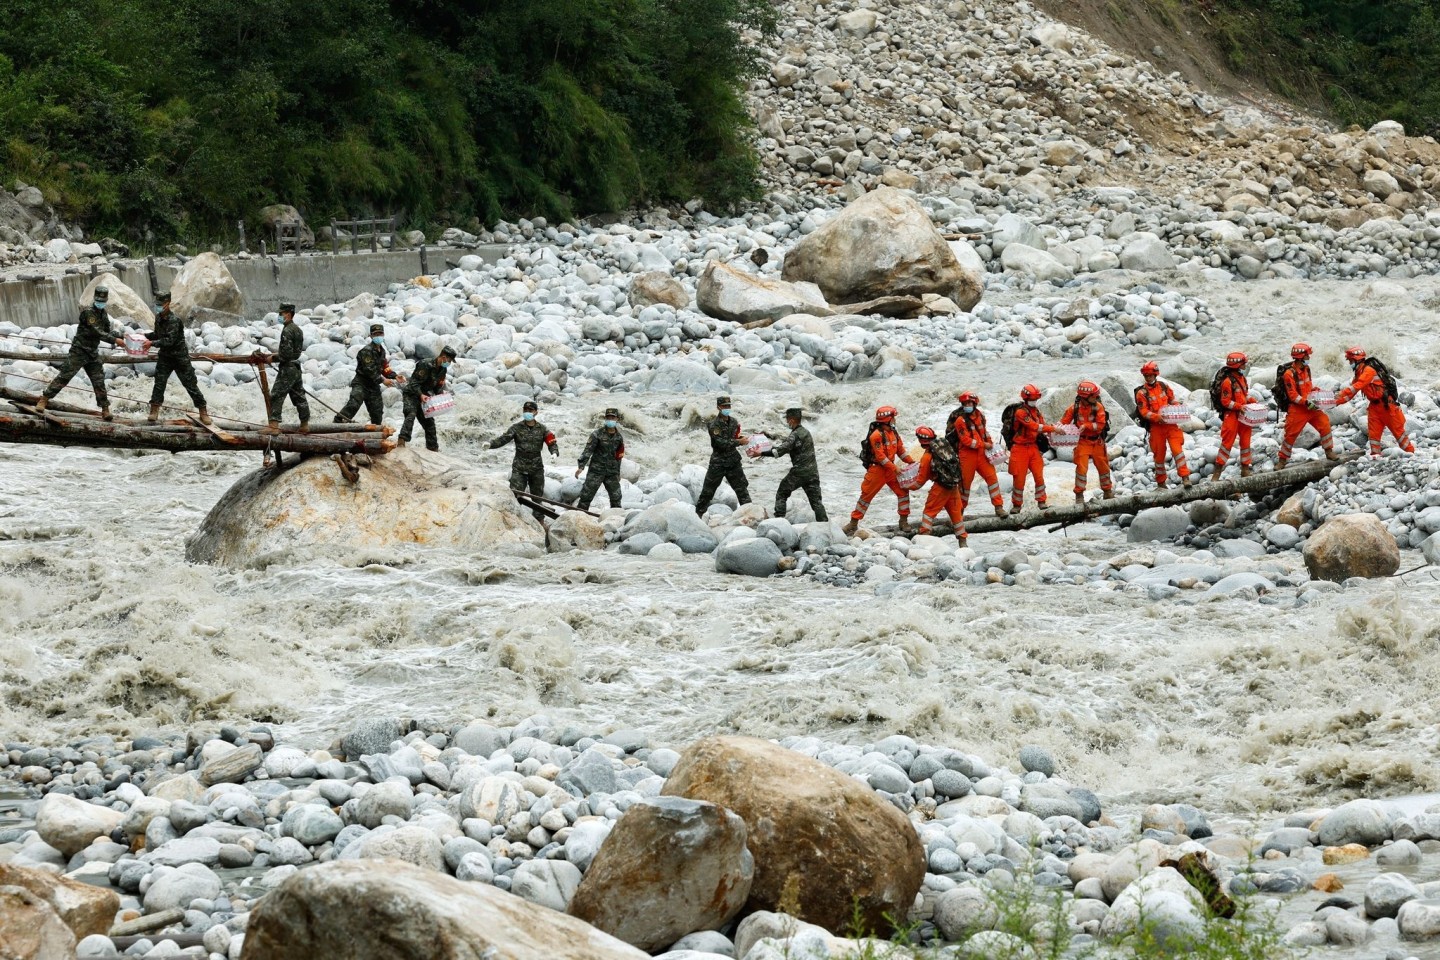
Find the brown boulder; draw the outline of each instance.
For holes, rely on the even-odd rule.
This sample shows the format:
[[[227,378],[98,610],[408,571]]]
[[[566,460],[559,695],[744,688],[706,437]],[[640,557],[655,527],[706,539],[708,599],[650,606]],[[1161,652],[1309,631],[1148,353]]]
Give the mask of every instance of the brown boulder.
[[[569,912],[593,926],[643,950],[656,951],[693,932],[719,929],[736,915],[745,904],[754,876],[753,858],[746,846],[746,826],[739,816],[714,804],[675,797],[661,797],[631,806],[605,840],[571,901]]]
[[[904,921],[925,876],[924,849],[910,820],[866,785],[818,761],[759,738],[724,736],[702,739],[685,750],[665,786],[663,794],[708,801],[732,810],[745,821],[756,873],[744,911],[776,910],[783,900],[798,900],[797,917],[839,934],[850,930],[853,906],[858,905],[860,919],[869,929],[884,930],[891,926],[887,916]]]
[[[120,908],[120,899],[114,891],[52,874],[46,871],[19,867],[9,864],[0,864],[0,887],[10,886],[24,888],[47,903],[65,925],[70,929],[77,941],[94,934],[107,934]]]
[[[537,905],[484,883],[468,883],[396,860],[336,861],[300,871],[265,897],[250,915],[242,960],[308,960],[343,957],[347,960],[552,960],[647,960],[646,954],[578,920]]]
[[[1393,575],[1400,567],[1400,553],[1398,545],[1382,521],[1367,512],[1336,517],[1327,521],[1307,539],[1302,556],[1312,579],[1340,582],[1352,577],[1377,578]]]
[[[77,941],[72,932],[43,898],[22,887],[14,886],[0,886],[0,957],[10,960],[73,960]]]
[[[634,278],[629,286],[628,299],[633,306],[646,306],[660,304],[667,304],[679,310],[687,309],[690,305],[690,295],[684,286],[673,277],[665,273],[656,271],[643,274]]]
[[[929,293],[948,298],[966,311],[978,304],[983,292],[983,275],[963,267],[924,209],[910,196],[894,188],[882,187],[857,199],[843,211],[798,242],[786,255],[781,276],[788,281],[810,281],[818,286],[829,303],[856,303],[891,296],[921,297]]]
[[[1288,525],[1297,529],[1305,523],[1305,514],[1303,502],[1304,498],[1303,493],[1296,493],[1287,499],[1281,506],[1276,515],[1276,523]]]

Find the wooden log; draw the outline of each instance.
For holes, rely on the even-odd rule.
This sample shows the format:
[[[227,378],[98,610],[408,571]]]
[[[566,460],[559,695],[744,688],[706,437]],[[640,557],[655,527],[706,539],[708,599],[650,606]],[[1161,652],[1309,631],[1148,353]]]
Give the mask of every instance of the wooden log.
[[[121,421],[106,422],[93,417],[67,416],[61,419],[63,427],[33,414],[0,412],[0,442],[27,443],[115,449],[152,449],[175,453],[211,450],[272,450],[306,454],[362,453],[382,455],[395,447],[395,441],[383,432],[307,434],[293,433],[267,434],[258,429],[231,432],[234,442],[230,443],[203,429],[177,430]]]
[[[189,359],[196,361],[224,364],[253,366],[275,362],[272,355],[261,353],[245,355],[235,355],[192,353]],[[64,361],[67,354],[62,352],[22,351],[0,350],[0,360],[33,360],[57,365]],[[143,357],[134,357],[121,353],[100,355],[101,362],[106,365],[137,365],[155,363],[158,359],[158,355],[151,355]]]
[[[1155,489],[1105,500],[1092,491],[1093,499],[1082,505],[1055,507],[1043,512],[1033,508],[1020,515],[1002,517],[984,514],[965,517],[966,534],[1017,531],[1039,527],[1059,528],[1109,515],[1134,514],[1153,507],[1175,506],[1202,500],[1235,498],[1244,495],[1301,487],[1324,478],[1338,465],[1356,460],[1363,454],[1356,451],[1341,456],[1338,462],[1319,460],[1292,464],[1284,470],[1256,473],[1249,477],[1198,483],[1191,487],[1173,486],[1166,489]],[[893,535],[894,525],[876,527],[876,532]],[[936,523],[936,533],[950,533],[950,525]],[[985,510],[982,497],[980,507],[971,509]]]

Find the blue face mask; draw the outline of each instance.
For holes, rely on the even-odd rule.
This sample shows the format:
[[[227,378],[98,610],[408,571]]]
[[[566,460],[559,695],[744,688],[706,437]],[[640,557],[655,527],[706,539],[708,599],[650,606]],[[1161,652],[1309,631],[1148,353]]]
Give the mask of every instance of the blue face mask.
[[[94,301],[92,305],[94,309],[102,311],[106,310],[107,306],[107,303],[103,301]]]
[[[527,422],[533,421],[535,418],[535,414],[532,412],[523,412],[522,419]]]
[[[383,346],[385,341],[383,337],[372,337],[371,340],[372,343]]]
[[[604,427],[612,429],[616,427],[618,423],[614,420],[608,419],[604,421]]]
[[[962,405],[962,411],[967,414],[973,412],[975,408],[974,405]]]
[[[163,313],[165,309],[165,305],[156,305],[152,308],[154,312],[157,316]]]

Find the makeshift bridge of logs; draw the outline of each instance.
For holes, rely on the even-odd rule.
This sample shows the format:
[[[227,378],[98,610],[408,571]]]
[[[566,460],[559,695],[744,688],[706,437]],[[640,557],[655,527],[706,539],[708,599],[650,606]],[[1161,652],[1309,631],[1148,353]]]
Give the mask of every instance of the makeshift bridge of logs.
[[[168,406],[162,411],[169,418],[155,422],[117,417],[107,422],[97,410],[52,400],[43,411],[35,408],[40,395],[6,385],[0,387],[0,399],[9,404],[0,408],[0,442],[116,449],[152,449],[175,453],[195,451],[261,451],[267,464],[283,465],[282,453],[335,456],[347,478],[355,476],[352,454],[382,455],[396,447],[393,428],[363,424],[311,424],[305,433],[294,427],[282,427],[278,433],[270,433],[263,424],[216,417],[207,425],[191,412]],[[257,370],[256,381],[262,393],[262,410],[268,409],[268,365],[276,359],[267,353],[242,356],[191,354],[192,361],[251,366]],[[60,358],[47,353],[3,351],[0,359],[28,359],[52,363]],[[106,365],[155,361],[121,356],[102,357]]]

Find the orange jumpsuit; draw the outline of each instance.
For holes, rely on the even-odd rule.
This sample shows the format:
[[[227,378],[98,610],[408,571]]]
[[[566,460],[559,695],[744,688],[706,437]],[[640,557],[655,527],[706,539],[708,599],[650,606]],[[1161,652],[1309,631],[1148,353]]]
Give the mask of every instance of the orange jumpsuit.
[[[1370,365],[1362,362],[1357,368],[1355,377],[1351,385],[1337,393],[1337,403],[1346,403],[1358,393],[1363,393],[1369,402],[1367,422],[1370,456],[1380,456],[1384,431],[1388,429],[1396,438],[1401,449],[1412,454],[1416,450],[1407,432],[1405,415],[1399,403],[1388,398],[1383,380]]]
[[[896,494],[898,503],[898,515],[902,518],[908,518],[910,511],[910,494],[900,486],[897,477],[899,463],[914,463],[913,459],[906,453],[903,440],[893,426],[881,426],[873,430],[867,440],[873,455],[874,464],[867,469],[863,478],[860,496],[851,515],[852,521],[859,522],[864,516],[874,496],[882,489],[887,487]]]
[[[987,459],[987,454],[993,446],[983,413],[978,409],[969,414],[959,414],[953,422],[962,474],[961,491],[962,497],[968,505],[969,492],[977,472],[986,481],[992,506],[998,509],[1004,505],[995,468]]]
[[[1149,445],[1153,456],[1155,481],[1162,485],[1168,483],[1167,460],[1167,450],[1174,458],[1178,474],[1183,480],[1189,477],[1191,472],[1183,451],[1183,433],[1178,425],[1165,423],[1161,415],[1161,410],[1175,402],[1174,391],[1166,384],[1158,380],[1154,385],[1143,384],[1136,388],[1137,413],[1148,432]]]
[[[964,511],[965,505],[959,488],[943,486],[937,481],[932,484],[923,509],[923,517],[919,526],[919,533],[923,535],[930,534],[934,523],[942,511],[948,514],[956,536],[963,540],[966,536],[964,525]],[[931,473],[931,453],[927,450],[920,459],[917,489],[933,479]]]
[[[1075,467],[1074,493],[1078,501],[1083,498],[1087,484],[1089,464],[1093,461],[1097,470],[1102,491],[1107,494],[1113,491],[1107,451],[1103,437],[1108,424],[1108,414],[1101,402],[1097,400],[1092,403],[1077,402],[1067,409],[1062,418],[1062,424],[1078,426],[1081,437],[1076,447],[1074,459]]]
[[[1239,441],[1242,468],[1249,470],[1253,461],[1251,445],[1253,428],[1240,421],[1240,410],[1250,402],[1248,382],[1244,375],[1236,371],[1222,379],[1219,390],[1222,421],[1220,449],[1215,462],[1217,476],[1229,461],[1231,448]]]
[[[1319,436],[1322,448],[1328,453],[1333,452],[1333,443],[1330,418],[1324,411],[1309,408],[1309,396],[1314,389],[1308,364],[1300,360],[1294,360],[1286,367],[1276,390],[1287,398],[1288,406],[1285,417],[1283,439],[1277,458],[1277,467],[1283,467],[1291,456],[1295,442],[1306,426],[1312,426]]]
[[[1037,504],[1043,507],[1047,504],[1044,470],[1044,458],[1038,447],[1038,435],[1046,430],[1044,416],[1037,407],[1023,405],[1015,410],[1012,422],[1014,434],[1009,453],[1009,472],[1012,479],[1012,508],[1019,512],[1023,503],[1023,493],[1027,475],[1033,477],[1034,493]]]

